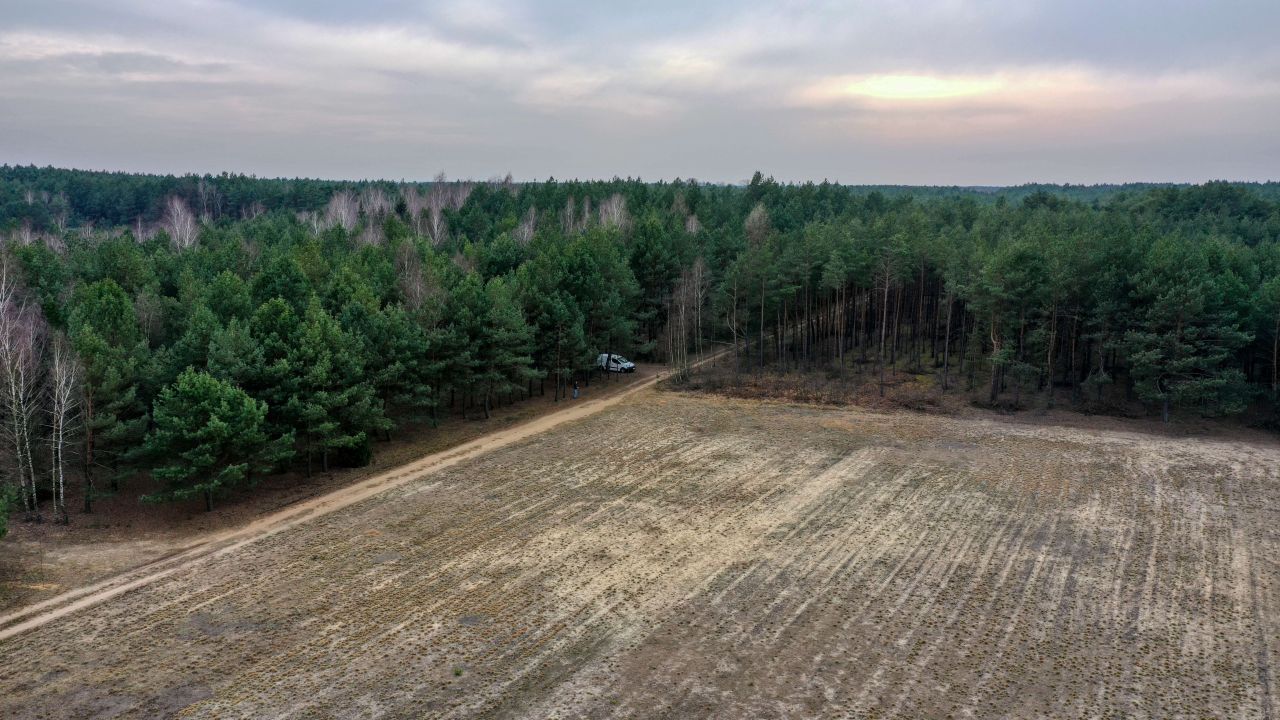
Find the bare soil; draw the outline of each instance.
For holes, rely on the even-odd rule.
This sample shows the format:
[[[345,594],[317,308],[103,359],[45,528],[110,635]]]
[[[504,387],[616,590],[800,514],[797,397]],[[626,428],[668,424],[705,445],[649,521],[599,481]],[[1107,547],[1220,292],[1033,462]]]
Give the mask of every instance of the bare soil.
[[[407,463],[568,407],[570,400],[555,401],[550,384],[543,396],[535,389],[534,397],[494,408],[489,419],[482,419],[480,409],[445,416],[436,428],[424,423],[395,432],[391,441],[378,441],[370,466],[315,473],[312,477],[291,473],[266,478],[252,488],[240,490],[218,499],[212,512],[206,512],[202,500],[159,504],[142,503],[138,498],[153,488],[145,477],[125,482],[118,492],[96,499],[93,513],[84,515],[82,489],[78,479],[69,487],[68,506],[72,510],[70,525],[22,522],[20,513],[11,516],[8,535],[0,544],[0,613],[43,602],[71,589],[80,588],[197,546],[207,539],[248,524],[267,515],[292,508]],[[662,365],[640,364],[633,375],[592,377],[590,386],[582,385],[580,403],[608,397],[657,377]]]
[[[441,466],[426,467],[321,516],[192,560],[175,572],[0,641],[0,717],[668,717],[779,718],[874,717],[1278,717],[1275,663],[1280,654],[1280,444],[1266,438],[1177,438],[1132,427],[1092,428],[1002,420],[990,415],[949,416],[825,408],[643,390],[600,412]]]

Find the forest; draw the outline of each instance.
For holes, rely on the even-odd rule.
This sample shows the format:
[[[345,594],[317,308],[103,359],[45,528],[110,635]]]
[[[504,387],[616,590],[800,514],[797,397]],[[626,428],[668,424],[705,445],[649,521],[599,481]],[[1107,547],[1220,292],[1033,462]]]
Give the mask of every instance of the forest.
[[[672,363],[677,378],[716,344],[729,348],[736,372],[848,373],[884,391],[887,374],[909,371],[987,406],[1083,405],[1118,396],[1141,404],[1153,417],[1273,415],[1280,374],[1280,185],[1262,184],[912,188],[779,183],[759,173],[744,185],[639,181],[516,181],[346,182],[223,175],[164,176],[0,166],[0,452],[5,480],[0,497],[25,519],[68,522],[67,484],[82,483],[83,513],[104,493],[132,492],[130,479],[151,475],[143,501],[214,500],[267,474],[363,465],[398,429],[432,423],[448,412],[487,417],[493,407],[543,392],[560,399],[574,379],[587,380],[598,352]]]

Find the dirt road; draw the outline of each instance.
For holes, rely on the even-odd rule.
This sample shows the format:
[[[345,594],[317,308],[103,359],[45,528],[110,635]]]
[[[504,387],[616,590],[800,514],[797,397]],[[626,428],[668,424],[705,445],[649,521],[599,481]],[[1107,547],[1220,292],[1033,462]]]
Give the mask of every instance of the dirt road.
[[[0,616],[0,641],[20,634],[183,570],[196,560],[210,555],[227,553],[283,530],[343,508],[377,494],[493,450],[546,431],[561,424],[588,416],[619,403],[634,393],[654,385],[662,378],[658,375],[640,380],[624,391],[604,398],[570,403],[566,409],[540,417],[532,421],[493,433],[442,452],[430,455],[328,494],[304,501],[240,527],[206,536],[172,554],[121,574]]]
[[[385,487],[383,491],[245,543],[193,559],[175,572],[0,642],[0,717],[365,718],[913,718],[1280,717],[1273,669],[1280,653],[1280,444],[1168,437],[1133,432],[755,402],[646,391],[554,427]]]

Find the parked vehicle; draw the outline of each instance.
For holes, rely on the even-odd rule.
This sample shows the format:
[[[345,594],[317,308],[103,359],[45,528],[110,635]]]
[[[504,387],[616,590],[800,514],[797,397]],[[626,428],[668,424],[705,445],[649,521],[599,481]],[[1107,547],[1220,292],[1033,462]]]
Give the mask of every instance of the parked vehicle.
[[[597,367],[607,372],[620,373],[630,373],[635,372],[636,368],[634,363],[621,356],[602,353],[597,357]]]

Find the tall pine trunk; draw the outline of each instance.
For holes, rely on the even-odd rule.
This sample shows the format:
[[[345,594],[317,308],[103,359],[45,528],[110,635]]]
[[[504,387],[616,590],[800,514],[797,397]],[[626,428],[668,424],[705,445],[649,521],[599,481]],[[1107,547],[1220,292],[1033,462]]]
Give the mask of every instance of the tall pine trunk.
[[[954,305],[954,299],[948,294],[948,299],[946,321],[946,328],[943,340],[943,365],[942,388],[944,392],[948,389],[949,365],[951,330],[952,316]]]
[[[885,379],[885,354],[886,336],[888,325],[888,314],[890,285],[886,276],[883,301],[882,306],[882,318],[880,330],[879,355],[879,393],[880,397],[884,397]]]

